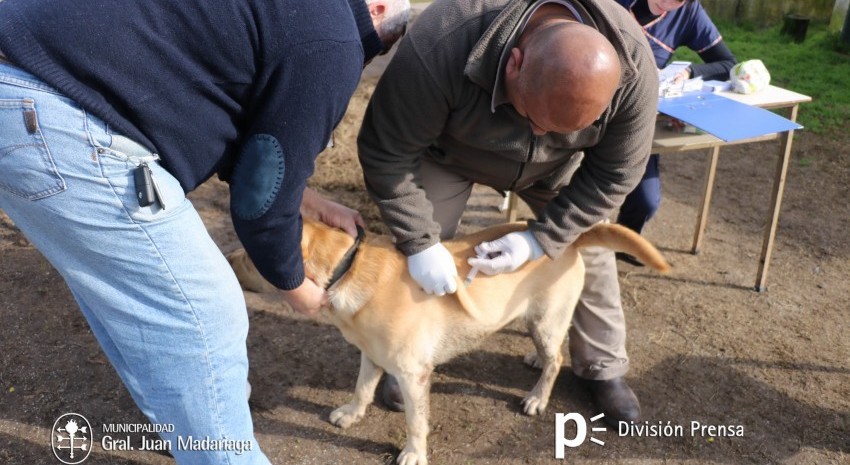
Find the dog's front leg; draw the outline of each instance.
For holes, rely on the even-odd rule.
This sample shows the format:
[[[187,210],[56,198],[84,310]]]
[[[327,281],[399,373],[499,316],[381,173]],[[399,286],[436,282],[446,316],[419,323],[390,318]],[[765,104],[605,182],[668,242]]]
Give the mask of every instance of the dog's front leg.
[[[427,440],[428,430],[430,378],[433,367],[424,367],[417,373],[405,373],[397,377],[404,398],[407,429],[407,443],[397,459],[398,465],[427,465]]]
[[[361,350],[361,363],[353,400],[351,403],[344,405],[333,411],[330,415],[330,419],[331,423],[342,428],[346,428],[360,420],[365,413],[366,409],[373,399],[375,391],[383,371],[384,370],[376,365]]]

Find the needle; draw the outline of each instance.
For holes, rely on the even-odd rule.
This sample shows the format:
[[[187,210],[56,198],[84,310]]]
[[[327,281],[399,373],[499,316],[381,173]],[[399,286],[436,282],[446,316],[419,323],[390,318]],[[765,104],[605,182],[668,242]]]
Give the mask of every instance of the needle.
[[[474,265],[465,279],[464,282],[465,287],[468,287],[477,274],[479,270],[479,265]],[[482,258],[486,258],[486,253],[479,253],[476,257],[480,259]]]

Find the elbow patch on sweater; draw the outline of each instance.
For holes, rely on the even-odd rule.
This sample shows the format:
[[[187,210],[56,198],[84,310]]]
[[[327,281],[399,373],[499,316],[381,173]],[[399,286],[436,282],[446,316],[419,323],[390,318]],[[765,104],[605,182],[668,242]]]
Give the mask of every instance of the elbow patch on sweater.
[[[231,183],[231,207],[234,215],[243,220],[255,220],[264,215],[271,207],[279,191],[283,181],[285,172],[284,154],[280,145],[275,137],[265,134],[257,134],[248,139],[242,149],[241,155],[233,172]]]

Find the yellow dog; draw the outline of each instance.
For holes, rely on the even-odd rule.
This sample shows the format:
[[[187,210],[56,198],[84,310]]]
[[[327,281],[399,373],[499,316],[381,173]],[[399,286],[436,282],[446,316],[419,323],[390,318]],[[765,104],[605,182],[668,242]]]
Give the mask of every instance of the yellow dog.
[[[384,370],[397,378],[404,398],[408,434],[407,443],[397,460],[400,465],[427,465],[426,442],[428,431],[430,377],[434,367],[470,349],[483,338],[499,330],[523,314],[537,350],[524,361],[542,369],[541,378],[522,402],[525,413],[531,415],[541,414],[546,407],[562,362],[561,348],[583,285],[585,268],[577,249],[592,246],[601,246],[631,254],[658,271],[667,272],[670,266],[652,245],[633,231],[618,225],[599,224],[583,234],[556,261],[545,257],[526,264],[513,273],[477,277],[467,288],[460,282],[457,293],[440,297],[426,295],[406,271],[406,260],[387,237],[367,235],[361,243],[342,231],[305,218],[302,245],[306,276],[328,289],[331,319],[347,340],[361,350],[361,364],[353,401],[332,411],[330,421],[343,429],[359,421],[372,401],[376,387]],[[444,244],[453,255],[459,274],[464,277],[471,270],[466,259],[475,255],[475,245],[527,228],[523,222],[492,227]],[[267,285],[242,249],[227,257],[244,288],[260,290]]]

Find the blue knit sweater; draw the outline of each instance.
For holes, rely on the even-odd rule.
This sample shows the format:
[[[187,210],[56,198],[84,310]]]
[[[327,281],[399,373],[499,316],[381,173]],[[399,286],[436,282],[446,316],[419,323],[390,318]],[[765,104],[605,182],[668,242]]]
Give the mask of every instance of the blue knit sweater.
[[[0,0],[0,49],[16,64],[44,80],[108,123],[111,127],[161,155],[163,166],[178,179],[188,193],[217,172],[231,184],[231,209],[236,232],[263,276],[284,290],[296,287],[305,279],[300,249],[301,225],[299,208],[306,179],[312,174],[315,156],[324,148],[331,132],[341,118],[358,81],[364,61],[382,49],[363,0],[108,0]]]

